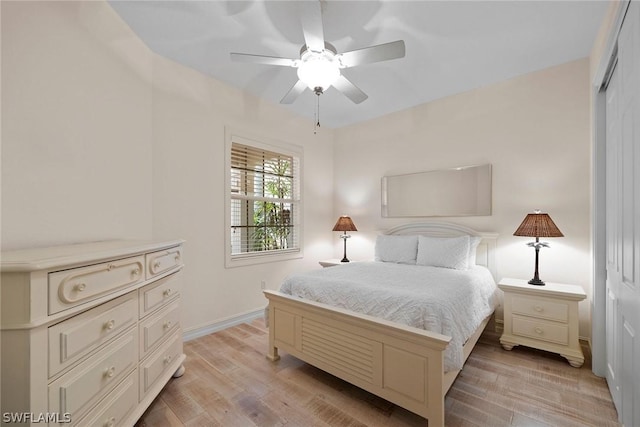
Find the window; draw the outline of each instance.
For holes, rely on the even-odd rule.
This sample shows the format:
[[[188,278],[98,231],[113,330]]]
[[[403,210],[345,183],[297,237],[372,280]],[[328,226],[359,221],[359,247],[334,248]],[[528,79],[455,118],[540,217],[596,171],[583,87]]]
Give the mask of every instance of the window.
[[[227,266],[270,261],[275,256],[290,258],[301,256],[300,247],[301,226],[300,221],[300,174],[301,150],[290,147],[261,143],[232,135],[227,139],[230,151],[227,183],[229,191],[228,195]]]

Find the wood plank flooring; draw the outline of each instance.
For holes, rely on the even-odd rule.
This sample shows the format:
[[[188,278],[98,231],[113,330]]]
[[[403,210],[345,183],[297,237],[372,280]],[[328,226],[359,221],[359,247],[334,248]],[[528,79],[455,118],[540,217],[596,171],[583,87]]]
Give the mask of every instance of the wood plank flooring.
[[[171,380],[152,405],[137,423],[137,427],[188,426],[350,426],[426,426],[426,420],[281,352],[281,360],[273,364],[265,358],[268,336],[262,319],[243,324],[185,343],[186,371],[183,377]],[[499,346],[499,336],[490,322],[446,397],[446,426],[509,426],[530,427],[553,426],[571,427],[586,426],[618,426],[616,413],[605,380],[592,374],[588,347],[583,345],[586,361],[582,368],[572,368],[561,356],[520,346],[506,352]]]

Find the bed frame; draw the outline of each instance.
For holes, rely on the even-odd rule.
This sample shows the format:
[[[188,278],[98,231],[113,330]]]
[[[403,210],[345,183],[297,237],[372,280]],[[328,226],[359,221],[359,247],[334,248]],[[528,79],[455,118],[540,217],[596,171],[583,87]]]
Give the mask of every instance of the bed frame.
[[[429,427],[444,426],[444,397],[460,371],[444,372],[444,350],[450,341],[450,337],[316,302],[293,297],[276,291],[267,290],[263,292],[268,299],[269,337],[268,359],[275,361],[279,360],[278,350],[281,349],[302,360],[348,382],[428,419]],[[496,278],[495,252],[497,233],[481,233],[466,227],[444,222],[414,223],[393,228],[384,233],[391,235],[422,235],[438,237],[453,237],[467,234],[483,238],[477,250],[477,264],[486,266]],[[489,320],[489,315],[463,347],[465,362]]]

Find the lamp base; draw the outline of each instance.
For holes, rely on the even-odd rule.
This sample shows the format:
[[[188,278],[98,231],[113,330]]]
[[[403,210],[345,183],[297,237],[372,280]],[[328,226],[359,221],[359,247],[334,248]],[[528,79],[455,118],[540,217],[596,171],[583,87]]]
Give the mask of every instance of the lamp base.
[[[345,256],[341,261],[343,263],[351,262],[349,260],[349,258],[348,260]]]
[[[536,277],[534,277],[534,278],[528,281],[528,284],[539,286],[545,286],[545,282]]]

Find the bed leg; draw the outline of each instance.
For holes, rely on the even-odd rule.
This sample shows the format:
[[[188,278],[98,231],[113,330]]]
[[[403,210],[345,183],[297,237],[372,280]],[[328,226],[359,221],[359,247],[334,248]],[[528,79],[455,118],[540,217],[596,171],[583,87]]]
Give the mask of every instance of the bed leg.
[[[281,358],[280,357],[278,354],[278,348],[273,346],[269,346],[269,350],[267,356],[266,354],[266,358],[273,362],[277,361]]]
[[[427,426],[430,427],[443,427],[445,426],[444,415],[444,410],[443,412],[439,414],[435,414],[429,417]]]
[[[441,398],[433,402],[429,402],[430,406],[432,406],[432,411],[428,415],[428,427],[445,427],[445,403],[444,405],[445,396],[442,396]]]

